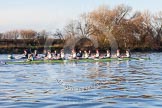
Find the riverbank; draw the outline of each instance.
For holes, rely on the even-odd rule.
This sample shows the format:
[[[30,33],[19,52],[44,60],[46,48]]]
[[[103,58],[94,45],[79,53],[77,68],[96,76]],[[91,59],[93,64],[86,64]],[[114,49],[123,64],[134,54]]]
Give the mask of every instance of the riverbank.
[[[12,39],[1,39],[0,42],[0,54],[11,54],[9,53],[19,54],[23,53],[24,48],[25,49],[27,49],[31,52],[35,51],[33,50],[38,50],[39,53],[43,53],[44,50],[47,49],[52,51],[57,50],[59,52],[62,48],[66,48],[65,47],[70,49],[73,45],[73,43],[74,42],[70,41],[70,45],[68,42],[68,46],[65,40],[57,39],[24,39],[16,39],[18,40]],[[93,42],[90,41],[92,40],[85,39],[76,43],[76,45],[74,45],[75,49],[88,50],[90,49],[93,53],[93,51],[95,52],[96,47],[94,47]],[[148,47],[141,45],[139,46],[130,47],[128,48],[132,51],[130,52],[162,52],[162,46],[156,47]],[[100,44],[97,48],[100,52],[104,52],[108,49],[112,49],[111,48],[109,45],[105,46],[100,46]],[[120,52],[125,52],[125,51],[127,48],[119,46],[119,49],[122,51]]]

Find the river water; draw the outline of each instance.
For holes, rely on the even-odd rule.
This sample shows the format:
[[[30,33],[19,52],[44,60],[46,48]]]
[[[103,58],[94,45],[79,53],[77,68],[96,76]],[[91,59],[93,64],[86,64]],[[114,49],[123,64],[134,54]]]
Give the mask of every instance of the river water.
[[[70,63],[38,64],[19,65],[9,64],[0,64],[0,108],[28,108],[32,107],[34,108],[38,107],[47,108],[72,108],[74,107],[79,108],[83,107],[94,108],[161,108],[162,106],[162,53],[149,53],[145,54],[137,53],[132,56],[145,57],[150,57],[152,60],[142,60],[120,61],[115,61],[103,63]],[[3,61],[8,55],[0,55],[0,60]]]

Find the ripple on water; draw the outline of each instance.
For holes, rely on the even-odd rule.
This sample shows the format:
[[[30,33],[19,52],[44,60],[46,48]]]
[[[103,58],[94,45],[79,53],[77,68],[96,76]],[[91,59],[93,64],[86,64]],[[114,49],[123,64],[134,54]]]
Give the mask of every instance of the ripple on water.
[[[113,108],[151,108],[162,108],[162,82],[162,70],[161,66],[162,62],[162,53],[154,53],[152,54],[138,54],[142,57],[146,56],[150,56],[152,60],[144,61],[146,60],[137,61],[139,60],[123,61],[115,61],[104,63],[73,63],[53,64],[15,65],[0,65],[0,106],[3,107],[19,108],[26,107],[45,107],[49,108],[74,107],[88,107],[95,108],[99,107],[106,108],[108,107]],[[0,58],[2,57],[0,54]]]

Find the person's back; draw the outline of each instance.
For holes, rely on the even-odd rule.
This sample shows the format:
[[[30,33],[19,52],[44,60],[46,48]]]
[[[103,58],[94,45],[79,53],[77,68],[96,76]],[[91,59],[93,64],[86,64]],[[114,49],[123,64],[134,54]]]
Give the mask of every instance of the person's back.
[[[60,55],[61,59],[65,59],[65,56],[63,48],[60,53]]]
[[[82,54],[83,56],[81,49],[77,54],[76,56],[80,58],[82,57]]]
[[[89,49],[88,54],[88,56],[91,57],[91,51]]]
[[[48,53],[47,57],[49,58],[47,59],[51,59],[52,57],[51,53]]]
[[[53,54],[56,58],[58,55],[57,51],[55,50]]]
[[[75,59],[77,57],[76,54],[75,50],[73,48],[72,53],[72,59]]]
[[[96,50],[95,58],[99,58],[100,54],[98,50]]]
[[[121,54],[120,56],[120,50],[118,49],[116,53],[117,58],[120,58]]]
[[[29,61],[33,61],[34,59],[33,54],[30,54],[27,60]]]
[[[26,50],[24,50],[24,57],[22,57],[27,59],[28,57],[28,51]]]
[[[88,51],[84,51],[84,58],[86,58],[86,60],[89,56],[87,52]]]
[[[50,51],[48,51],[47,53],[47,57],[46,55],[45,59],[50,59],[48,60],[52,59],[52,55]]]
[[[39,57],[38,56],[37,50],[34,50],[34,52],[33,57],[35,58]]]
[[[131,57],[130,51],[126,50],[126,57],[129,58]]]
[[[107,50],[106,54],[106,58],[110,58],[111,56],[111,54],[109,50]]]

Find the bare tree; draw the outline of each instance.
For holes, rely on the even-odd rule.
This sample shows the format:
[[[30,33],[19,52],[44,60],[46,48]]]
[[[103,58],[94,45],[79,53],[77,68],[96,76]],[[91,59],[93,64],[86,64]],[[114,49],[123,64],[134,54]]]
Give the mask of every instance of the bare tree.
[[[160,11],[160,12],[154,15],[153,17],[153,21],[154,27],[153,25],[155,32],[156,42],[158,42],[160,44],[159,42],[162,41],[162,36],[161,38],[162,34],[162,11]]]
[[[0,33],[0,39],[4,38],[3,37],[3,33]]]
[[[37,33],[37,39],[41,39],[46,40],[48,37],[48,32],[47,32],[44,30],[43,30]]]
[[[91,20],[88,15],[89,14],[82,14],[78,22],[77,21],[77,25],[78,33],[77,34],[81,37],[86,38],[90,38],[90,36],[94,34],[95,30],[94,32],[94,26]]]
[[[17,39],[19,36],[19,31],[17,30],[12,30],[14,31],[9,31],[4,33],[3,35],[5,39]]]
[[[69,39],[74,38],[78,37],[77,33],[78,35],[77,22],[78,21],[72,21],[67,25],[66,25],[64,29],[65,35],[65,39],[68,39],[71,38]]]
[[[21,30],[20,33],[22,39],[34,39],[36,36],[36,31],[32,30]]]
[[[62,32],[60,31],[62,30],[56,29],[55,33],[53,35],[54,38],[62,40],[65,40],[65,37],[64,37]]]

